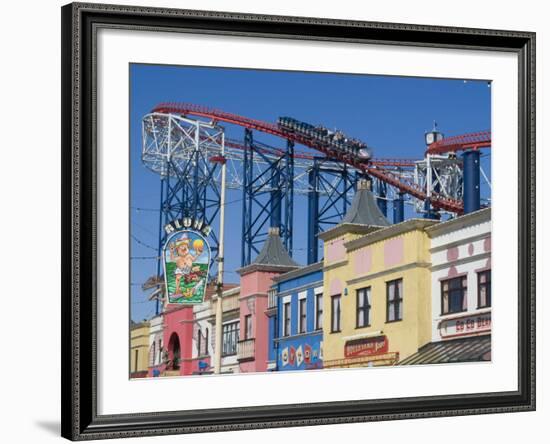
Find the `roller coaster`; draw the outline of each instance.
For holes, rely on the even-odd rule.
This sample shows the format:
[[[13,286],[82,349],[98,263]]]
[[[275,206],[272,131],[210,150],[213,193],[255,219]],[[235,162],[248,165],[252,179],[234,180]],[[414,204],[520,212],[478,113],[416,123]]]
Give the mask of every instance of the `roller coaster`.
[[[475,210],[489,203],[480,201],[480,174],[488,181],[480,166],[480,150],[491,148],[491,133],[487,131],[446,138],[437,137],[427,148],[423,159],[393,159],[373,157],[374,150],[361,140],[349,136],[340,130],[330,130],[322,125],[315,125],[285,116],[272,123],[190,103],[160,103],[142,118],[142,161],[147,168],[161,176],[160,224],[185,216],[199,218],[212,225],[218,214],[220,203],[220,164],[227,164],[226,187],[242,192],[242,226],[241,265],[248,265],[257,253],[269,226],[279,226],[282,241],[291,254],[293,249],[293,226],[295,199],[300,196],[307,198],[307,260],[309,264],[319,260],[318,234],[341,220],[350,204],[357,180],[365,177],[371,180],[381,210],[387,217],[389,201],[393,206],[393,222],[401,222],[404,217],[403,202],[411,203],[425,217],[437,218],[445,214],[451,217]],[[275,147],[255,141],[254,132],[275,136],[285,142],[285,147]],[[225,138],[225,125],[234,125],[244,128],[243,140]],[[213,231],[211,240],[214,256],[217,250],[217,240]],[[165,239],[162,230],[159,239],[159,250]],[[295,145],[301,145],[305,150],[296,150]]]

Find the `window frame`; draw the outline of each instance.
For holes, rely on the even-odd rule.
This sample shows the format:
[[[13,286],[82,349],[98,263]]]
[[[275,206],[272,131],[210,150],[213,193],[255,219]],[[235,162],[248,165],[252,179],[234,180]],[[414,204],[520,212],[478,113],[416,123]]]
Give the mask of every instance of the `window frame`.
[[[330,333],[337,333],[341,332],[341,314],[342,310],[341,303],[342,303],[341,294],[331,295],[331,318]],[[335,300],[339,301],[338,302],[338,315],[336,319],[335,317]],[[335,325],[335,318],[337,321],[337,329],[334,329]]]
[[[302,297],[298,299],[298,333],[303,334],[307,332],[307,297]]]
[[[283,323],[283,328],[282,335],[283,337],[287,337],[291,335],[291,301],[286,301],[288,302],[283,302],[283,315],[282,319]]]
[[[492,305],[491,279],[491,269],[482,270],[477,272],[477,309],[490,308]],[[482,286],[486,286],[486,303],[488,299],[488,301],[485,305],[481,305],[480,300],[481,290]],[[480,279],[482,275],[488,276],[485,283],[480,283]]]
[[[222,324],[222,348],[221,355],[222,357],[233,356],[237,354],[237,344],[239,340],[240,330],[240,322],[238,319],[233,321]],[[227,337],[231,337],[233,339],[230,341],[226,340]],[[228,348],[231,348],[230,352],[226,352]],[[226,347],[226,344],[230,344],[231,346]]]
[[[386,282],[386,323],[399,322],[403,320],[404,309],[403,294],[403,278],[396,278]],[[390,320],[390,306],[396,307],[396,304],[400,305],[401,310],[396,310],[394,307],[394,312],[395,318]],[[394,299],[390,302],[390,287],[394,285],[397,292],[397,299],[394,292]],[[397,318],[398,311],[401,311],[401,317]],[[401,286],[401,292],[398,291]]]
[[[315,294],[315,330],[322,330],[323,328],[323,292]]]
[[[371,326],[371,311],[372,305],[370,301],[372,292],[371,286],[367,286],[356,290],[356,328],[365,328]],[[364,301],[363,306],[360,307],[359,302],[361,292],[364,294],[363,301]],[[363,313],[363,323],[364,324],[360,325],[359,321],[361,310]]]
[[[253,338],[252,325],[252,314],[248,314],[244,316],[244,339],[246,340],[251,339]]]
[[[440,315],[444,316],[467,312],[468,311],[467,302],[467,291],[468,289],[467,274],[461,274],[461,275],[446,279],[440,280]],[[461,280],[461,284],[459,288],[452,289],[453,291],[462,290],[462,303],[460,304],[462,308],[460,310],[452,311],[450,307],[451,307],[451,302],[450,295],[451,291],[450,286],[451,281]],[[448,293],[448,311],[444,311],[444,297],[445,293]],[[445,291],[444,288],[444,284],[449,284],[449,289]],[[466,308],[464,308],[465,297],[466,299]],[[463,287],[463,281],[466,281],[466,285]]]

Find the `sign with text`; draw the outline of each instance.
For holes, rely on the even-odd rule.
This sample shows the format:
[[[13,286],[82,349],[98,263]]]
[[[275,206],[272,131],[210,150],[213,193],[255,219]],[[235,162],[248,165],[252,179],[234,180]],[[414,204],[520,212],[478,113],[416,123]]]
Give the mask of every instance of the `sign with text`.
[[[491,332],[491,312],[481,314],[465,316],[441,321],[439,325],[440,334],[442,338],[458,337],[483,333]]]
[[[164,269],[167,303],[184,304],[197,304],[203,302],[207,285],[211,255],[210,247],[201,233],[191,230],[182,230],[173,233],[169,236],[163,249]]]
[[[388,341],[386,336],[377,336],[375,337],[364,338],[347,341],[345,344],[345,348],[344,353],[346,358],[364,356],[370,356],[388,352]]]

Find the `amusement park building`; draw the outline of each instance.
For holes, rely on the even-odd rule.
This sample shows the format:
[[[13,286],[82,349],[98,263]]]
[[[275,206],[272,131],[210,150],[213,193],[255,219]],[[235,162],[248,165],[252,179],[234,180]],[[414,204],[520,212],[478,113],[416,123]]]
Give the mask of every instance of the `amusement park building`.
[[[238,345],[238,357],[240,372],[265,372],[267,368],[269,358],[268,353],[269,319],[266,313],[268,306],[268,291],[272,285],[272,279],[280,274],[297,269],[299,265],[292,260],[282,243],[278,228],[270,228],[267,238],[259,254],[252,263],[238,270],[241,277],[240,282],[241,293],[240,298],[240,339]]]
[[[270,358],[269,369],[280,371],[295,370],[317,369],[322,368],[323,318],[323,280],[322,261],[314,264],[289,272],[273,278],[274,284],[269,293],[267,313],[270,319],[269,354]]]
[[[220,373],[239,373],[239,364],[237,358],[237,350],[239,338],[240,324],[240,303],[239,299],[240,293],[240,287],[236,287],[222,292],[222,328],[221,367]],[[212,297],[210,325],[212,325],[212,349],[215,350],[216,337],[215,326],[215,319],[216,307],[218,299],[215,293]]]
[[[367,184],[363,182],[359,187],[349,212],[340,225],[321,234],[324,243],[324,307],[325,321],[323,325],[323,364],[325,368],[365,366],[392,365],[417,352],[420,347],[431,340],[430,245],[425,229],[438,222],[426,219],[413,219],[390,226],[381,213]]]
[[[148,377],[159,376],[162,369],[163,359],[163,319],[162,315],[157,315],[149,320],[150,327],[149,330],[149,354]]]
[[[174,376],[211,373],[213,350],[214,352],[213,331],[213,322],[212,298],[215,291],[215,285],[208,285],[205,296],[205,300],[202,304],[194,305],[179,305],[167,304],[162,315],[163,319],[163,355],[161,368],[163,376]],[[228,284],[224,286],[224,291],[235,288],[236,284]]]
[[[130,330],[130,378],[137,378],[146,377],[148,373],[148,362],[149,340],[149,322],[143,321],[144,322],[136,323],[132,322]]]
[[[403,364],[430,364],[490,360],[491,356],[491,208],[486,208],[430,227],[426,229],[431,242],[431,249],[432,342],[421,348],[418,353],[405,360]]]

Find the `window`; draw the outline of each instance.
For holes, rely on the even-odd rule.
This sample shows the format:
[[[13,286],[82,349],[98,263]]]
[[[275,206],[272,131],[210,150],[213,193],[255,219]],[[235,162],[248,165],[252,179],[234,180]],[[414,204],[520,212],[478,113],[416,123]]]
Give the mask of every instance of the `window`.
[[[357,290],[357,302],[356,325],[357,328],[366,327],[370,325],[370,319],[371,297],[371,289],[372,288],[368,287]]]
[[[341,328],[341,295],[335,295],[331,297],[331,333],[340,332]]]
[[[491,307],[491,269],[486,271],[482,271],[477,274],[478,278],[478,308]]]
[[[205,330],[205,355],[209,354],[208,353],[208,348],[209,334],[209,330],[207,327]]]
[[[306,307],[306,297],[299,299],[299,333],[305,333],[306,331],[307,314]]]
[[[250,339],[253,337],[252,332],[252,315],[248,314],[250,315],[245,315],[244,319],[245,321],[245,339]]]
[[[399,321],[403,319],[403,300],[402,279],[397,279],[386,283],[387,307],[387,322]]]
[[[197,335],[197,352],[198,356],[201,356],[202,354],[202,333],[200,329],[199,328]]]
[[[153,366],[157,363],[155,363],[156,355],[156,344],[157,343],[153,342],[150,349],[150,353],[149,362],[150,362],[149,366]]]
[[[160,364],[162,363],[162,351],[163,353],[162,346],[162,339],[159,339],[158,355],[158,359],[157,363]]]
[[[283,304],[283,336],[289,336],[290,334],[290,326],[291,318],[290,320],[291,313],[290,306],[290,302],[287,302]]]
[[[319,330],[323,328],[323,295],[324,294],[320,293],[315,295],[316,313],[315,322],[315,326],[316,330]]]
[[[448,314],[466,311],[467,307],[467,300],[466,296],[467,286],[467,276],[461,276],[455,278],[449,279],[441,282],[441,314]]]
[[[228,323],[222,326],[222,356],[226,356],[235,355],[237,352],[237,343],[239,339],[239,321]]]
[[[134,372],[137,372],[138,368],[138,364],[139,350],[136,349],[135,352],[134,370]]]
[[[239,337],[239,322],[238,321],[229,323],[222,326],[222,356],[226,356],[233,355],[237,353],[237,344]]]

